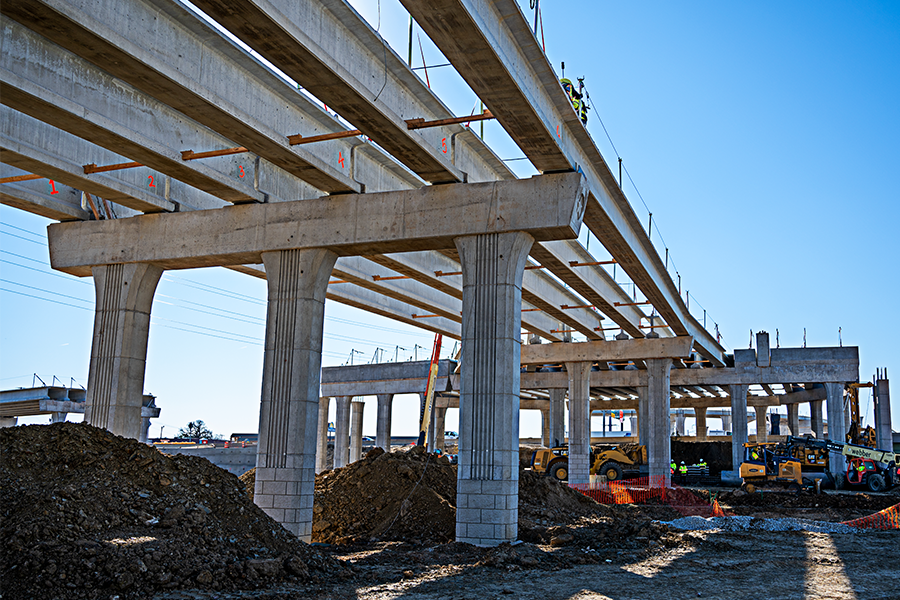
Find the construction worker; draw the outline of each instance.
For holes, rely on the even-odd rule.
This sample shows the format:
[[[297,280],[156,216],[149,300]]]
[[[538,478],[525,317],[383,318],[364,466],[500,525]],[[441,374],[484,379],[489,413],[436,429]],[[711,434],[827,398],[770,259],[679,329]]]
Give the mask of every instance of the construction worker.
[[[683,460],[680,464],[679,469],[679,475],[683,476],[683,477],[687,475],[687,471],[688,471],[687,467],[684,462]]]
[[[587,114],[588,108],[583,99],[583,94],[578,90],[575,87],[570,80],[566,78],[561,78],[560,82],[564,90],[568,96],[575,112],[586,126],[587,120]]]
[[[670,474],[673,475],[675,474],[676,468],[676,463],[673,459],[670,464]]]
[[[752,460],[757,461],[760,459],[760,454],[759,456],[758,448],[755,447],[751,449],[751,451],[750,456]]]
[[[861,459],[857,464],[856,468],[857,474],[857,482],[862,482],[863,478],[863,475],[865,471],[865,464]]]

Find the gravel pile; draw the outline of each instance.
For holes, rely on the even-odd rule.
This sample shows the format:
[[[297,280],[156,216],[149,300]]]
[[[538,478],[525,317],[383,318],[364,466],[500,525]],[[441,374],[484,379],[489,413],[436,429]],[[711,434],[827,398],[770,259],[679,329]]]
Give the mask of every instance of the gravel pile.
[[[704,517],[690,516],[663,523],[672,529],[697,531],[701,530],[736,531],[806,531],[824,533],[858,533],[859,529],[839,523],[833,523],[790,518],[757,518],[746,516],[702,518]]]

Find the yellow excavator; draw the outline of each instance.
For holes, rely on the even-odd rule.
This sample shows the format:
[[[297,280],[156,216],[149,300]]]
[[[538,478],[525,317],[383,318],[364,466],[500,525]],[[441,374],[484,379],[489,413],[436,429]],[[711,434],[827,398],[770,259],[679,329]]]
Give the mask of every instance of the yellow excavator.
[[[740,466],[740,475],[743,481],[742,489],[750,494],[759,489],[768,488],[787,488],[789,492],[799,493],[803,488],[802,470],[801,463],[792,456],[779,450],[780,444],[770,443],[746,443],[744,447],[744,460]]]

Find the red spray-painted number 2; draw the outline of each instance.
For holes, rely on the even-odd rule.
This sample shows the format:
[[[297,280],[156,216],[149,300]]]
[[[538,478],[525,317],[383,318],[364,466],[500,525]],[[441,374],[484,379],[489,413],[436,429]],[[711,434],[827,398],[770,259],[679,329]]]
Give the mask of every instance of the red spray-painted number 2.
[[[55,183],[54,180],[49,180],[49,184],[51,188],[51,195],[60,193],[59,192],[55,187]]]
[[[149,187],[153,188],[157,187],[156,186],[154,182],[154,179],[152,175],[150,175],[148,176],[149,180]]]

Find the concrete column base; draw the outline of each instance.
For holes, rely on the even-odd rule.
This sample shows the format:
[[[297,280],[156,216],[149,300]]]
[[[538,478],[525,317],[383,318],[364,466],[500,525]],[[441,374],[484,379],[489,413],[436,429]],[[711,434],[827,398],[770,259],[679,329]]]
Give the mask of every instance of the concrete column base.
[[[844,383],[826,383],[826,407],[828,430],[827,438],[838,443],[845,443],[847,431],[844,420]],[[831,452],[829,458],[829,470],[840,487],[843,483],[846,470],[846,461],[843,455],[839,453]]]
[[[154,294],[163,269],[154,265],[134,263],[92,267],[96,296],[95,315],[85,408],[84,422],[108,430],[117,435],[137,440],[141,433],[141,412],[151,309]]]
[[[439,408],[435,406],[434,411],[434,447],[436,451],[445,452],[445,424],[447,408],[443,406]]]
[[[525,264],[534,239],[526,234],[518,232],[464,237],[455,240],[463,273],[462,357],[460,391],[460,439],[457,497],[456,540],[483,546],[493,546],[516,540],[518,517],[518,471],[521,320],[521,289]]]
[[[890,403],[889,380],[885,369],[883,373],[880,371],[876,377],[874,395],[874,415],[876,434],[876,446],[881,449],[891,450],[893,446],[892,425]]]
[[[330,250],[289,250],[262,254],[267,276],[268,302],[255,492],[255,503],[289,531],[308,543],[311,537],[319,408],[319,396],[325,292],[337,256]]]
[[[649,427],[650,423],[649,406],[649,401],[648,388],[645,386],[640,386],[636,388],[638,395],[638,407],[637,411],[638,425],[638,435],[639,443],[643,445],[647,445],[650,438],[650,432]]]

